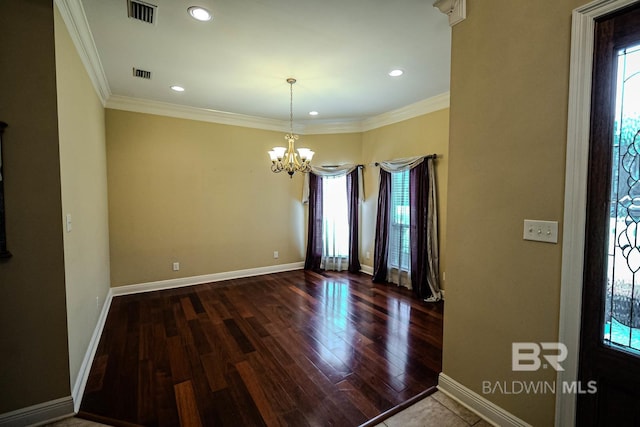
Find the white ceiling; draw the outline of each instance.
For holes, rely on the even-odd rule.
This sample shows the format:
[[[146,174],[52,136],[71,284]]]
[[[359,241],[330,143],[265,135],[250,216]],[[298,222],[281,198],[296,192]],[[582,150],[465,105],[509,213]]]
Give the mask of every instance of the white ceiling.
[[[156,25],[127,18],[127,0],[81,0],[111,95],[128,97],[279,120],[289,120],[289,87],[285,78],[294,76],[298,81],[293,87],[294,121],[306,123],[350,122],[376,116],[449,92],[450,49],[451,33],[447,17],[432,6],[431,0],[146,0],[158,6]],[[194,5],[202,6],[214,13],[213,21],[197,22],[187,14],[187,8]],[[151,81],[133,77],[134,67],[153,72]],[[387,73],[394,68],[404,69],[405,75],[392,79]],[[179,93],[170,90],[171,85],[182,85],[187,91]],[[308,111],[317,110],[320,116],[310,117]]]

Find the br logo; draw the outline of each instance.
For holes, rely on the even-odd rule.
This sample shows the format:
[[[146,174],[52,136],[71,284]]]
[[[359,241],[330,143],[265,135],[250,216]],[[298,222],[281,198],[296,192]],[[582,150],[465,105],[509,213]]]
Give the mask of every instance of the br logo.
[[[528,342],[514,342],[512,345],[512,371],[538,371],[541,367],[545,368],[549,365],[557,371],[565,371],[559,363],[566,359],[568,352],[566,345],[556,342],[544,342],[540,343]],[[546,361],[543,367],[543,360]]]

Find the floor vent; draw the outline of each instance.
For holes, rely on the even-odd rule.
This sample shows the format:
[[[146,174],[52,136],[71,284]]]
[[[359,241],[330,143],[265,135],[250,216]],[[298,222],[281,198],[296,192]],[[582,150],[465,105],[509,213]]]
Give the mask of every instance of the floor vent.
[[[149,71],[144,70],[135,68],[133,68],[133,73],[134,77],[136,77],[146,79],[151,79],[151,72]]]
[[[157,12],[157,6],[138,0],[128,0],[128,17],[152,24],[155,24]]]

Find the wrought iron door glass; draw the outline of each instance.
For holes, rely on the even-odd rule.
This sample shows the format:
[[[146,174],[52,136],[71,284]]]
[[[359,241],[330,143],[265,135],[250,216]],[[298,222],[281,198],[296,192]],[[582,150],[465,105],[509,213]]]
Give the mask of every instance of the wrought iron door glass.
[[[615,114],[613,134],[613,149],[609,228],[609,240],[607,262],[607,277],[604,316],[603,340],[605,344],[627,350],[640,351],[640,45],[618,51]]]

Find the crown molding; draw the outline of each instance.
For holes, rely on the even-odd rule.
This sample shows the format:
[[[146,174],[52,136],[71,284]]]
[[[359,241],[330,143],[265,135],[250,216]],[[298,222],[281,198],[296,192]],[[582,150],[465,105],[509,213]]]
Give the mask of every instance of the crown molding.
[[[312,123],[302,123],[300,134],[335,134],[358,133],[363,132],[362,122],[357,120],[355,121],[333,122],[328,120],[324,122],[319,121]]]
[[[289,122],[283,120],[271,119],[175,104],[128,97],[117,95],[111,95],[106,103],[105,107],[113,109],[172,117],[266,130],[281,131],[288,128]],[[390,112],[359,121],[305,123],[297,124],[294,130],[301,134],[330,134],[363,132],[402,121],[449,107],[449,93],[447,92]]]
[[[112,95],[108,100],[105,107],[113,109],[180,118],[222,124],[277,131],[281,131],[288,128],[289,122],[281,120],[271,119],[239,114],[162,102],[147,100],[116,95]]]
[[[450,97],[450,92],[445,93],[417,102],[401,108],[366,119],[362,121],[362,131],[367,131],[399,122],[440,110],[449,107]]]
[[[85,67],[96,92],[104,106],[111,95],[111,91],[99,57],[95,43],[88,24],[87,18],[80,0],[55,0],[55,3],[61,15],[82,62]]]

